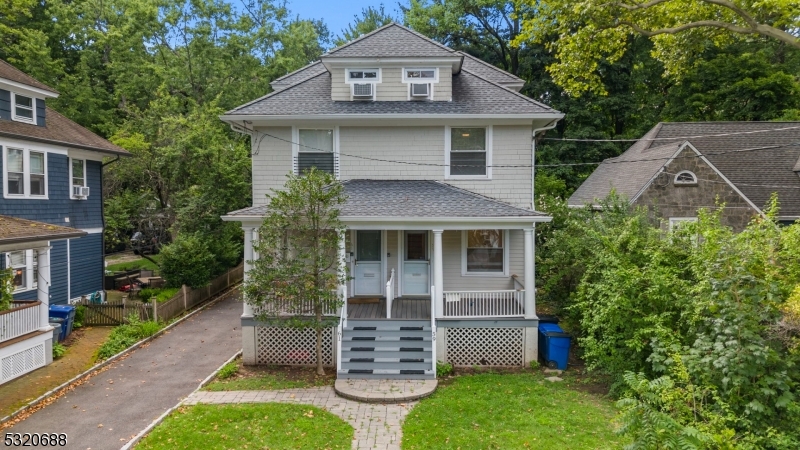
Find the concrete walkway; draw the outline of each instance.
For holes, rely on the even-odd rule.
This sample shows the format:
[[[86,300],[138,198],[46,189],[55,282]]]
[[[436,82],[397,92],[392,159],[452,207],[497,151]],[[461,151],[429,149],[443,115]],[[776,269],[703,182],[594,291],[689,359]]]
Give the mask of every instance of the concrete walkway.
[[[242,305],[239,291],[233,291],[224,299],[193,316],[96,376],[50,405],[3,432],[22,433],[68,433],[68,449],[118,449],[168,409],[174,406],[196,389],[199,383],[242,347],[240,320]]]
[[[314,388],[265,391],[241,391],[213,392],[199,391],[187,398],[184,404],[196,404],[201,403],[218,404],[241,403],[294,403],[314,405],[338,416],[353,426],[355,433],[351,448],[356,449],[399,450],[402,434],[402,422],[417,402],[389,404],[363,403],[338,397],[331,386]]]

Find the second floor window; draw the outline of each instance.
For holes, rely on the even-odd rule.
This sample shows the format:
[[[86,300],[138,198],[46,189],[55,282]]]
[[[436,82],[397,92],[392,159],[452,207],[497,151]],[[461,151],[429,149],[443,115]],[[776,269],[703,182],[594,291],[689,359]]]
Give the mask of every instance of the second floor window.
[[[295,173],[299,175],[312,167],[316,167],[319,170],[335,175],[334,130],[330,129],[302,129],[298,130],[299,143],[296,161]]]
[[[46,186],[46,157],[44,152],[40,152],[15,148],[7,148],[5,154],[4,174],[5,182],[5,192],[6,196],[39,197],[44,197],[47,195]]]
[[[488,167],[490,160],[488,148],[487,128],[458,128],[454,127],[450,129],[448,155],[448,170],[447,175],[450,177],[476,177],[481,178],[489,176]]]
[[[16,94],[14,96],[14,120],[24,122],[35,123],[34,98]]]

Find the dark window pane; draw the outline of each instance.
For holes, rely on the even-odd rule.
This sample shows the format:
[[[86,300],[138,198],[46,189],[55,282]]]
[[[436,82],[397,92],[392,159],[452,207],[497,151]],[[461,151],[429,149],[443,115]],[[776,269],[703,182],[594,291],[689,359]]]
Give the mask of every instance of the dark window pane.
[[[503,248],[503,230],[489,229],[483,230],[467,230],[467,248]]]
[[[8,173],[8,194],[15,194],[20,195],[24,194],[23,189],[23,174],[15,173]]]
[[[45,195],[44,179],[44,175],[38,175],[30,174],[30,195]]]
[[[28,108],[32,108],[32,98],[26,96],[18,95],[19,94],[15,95],[15,101],[16,105],[21,106]]]
[[[365,231],[359,230],[357,233],[357,260],[362,261],[381,261],[381,231]]]
[[[319,170],[334,175],[334,157],[333,153],[324,153],[302,152],[298,154],[298,166],[299,174],[302,174],[306,171],[311,169],[311,167],[315,167]]]
[[[477,248],[479,249],[467,249],[467,272],[496,272],[503,273],[503,249]]]
[[[420,233],[406,233],[406,260],[411,261],[423,261],[427,260],[426,232],[422,232]]]
[[[451,128],[451,150],[486,150],[486,128]]]
[[[481,151],[479,152],[450,152],[450,175],[486,175],[486,151]]]
[[[18,108],[15,108],[15,114],[17,117],[21,117],[29,119],[33,119],[33,111],[30,109],[25,109],[20,107],[16,107]]]
[[[16,289],[22,289],[26,287],[26,269],[22,268],[14,269],[13,274],[14,272],[13,285]]]

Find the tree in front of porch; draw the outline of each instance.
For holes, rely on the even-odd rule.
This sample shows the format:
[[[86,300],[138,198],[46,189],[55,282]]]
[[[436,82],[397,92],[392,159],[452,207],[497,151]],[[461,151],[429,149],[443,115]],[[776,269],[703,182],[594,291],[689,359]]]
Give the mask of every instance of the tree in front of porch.
[[[11,309],[11,304],[13,297],[14,286],[13,285],[13,272],[11,268],[0,270],[0,311]]]
[[[330,312],[339,310],[343,300],[338,288],[346,282],[345,272],[340,269],[340,238],[344,232],[344,227],[339,218],[340,207],[345,201],[343,186],[331,175],[313,168],[300,176],[289,174],[283,190],[275,190],[269,197],[269,209],[253,243],[255,256],[245,287],[245,294],[252,305],[257,319],[269,323],[298,328],[313,328],[316,333],[316,365],[318,375],[324,375],[322,352],[324,330],[337,324]]]

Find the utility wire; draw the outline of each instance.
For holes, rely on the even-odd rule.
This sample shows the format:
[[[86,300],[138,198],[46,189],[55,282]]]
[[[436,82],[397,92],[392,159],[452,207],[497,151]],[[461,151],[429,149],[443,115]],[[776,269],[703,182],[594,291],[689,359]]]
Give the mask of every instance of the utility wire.
[[[593,139],[571,138],[542,138],[542,140],[576,142],[627,142],[650,141],[667,141],[684,140],[705,138],[714,137],[725,137],[729,136],[753,134],[767,132],[782,131],[796,129],[800,129],[800,126],[791,126],[793,127],[788,127],[765,130],[761,130],[704,135],[655,138],[623,139]]]

